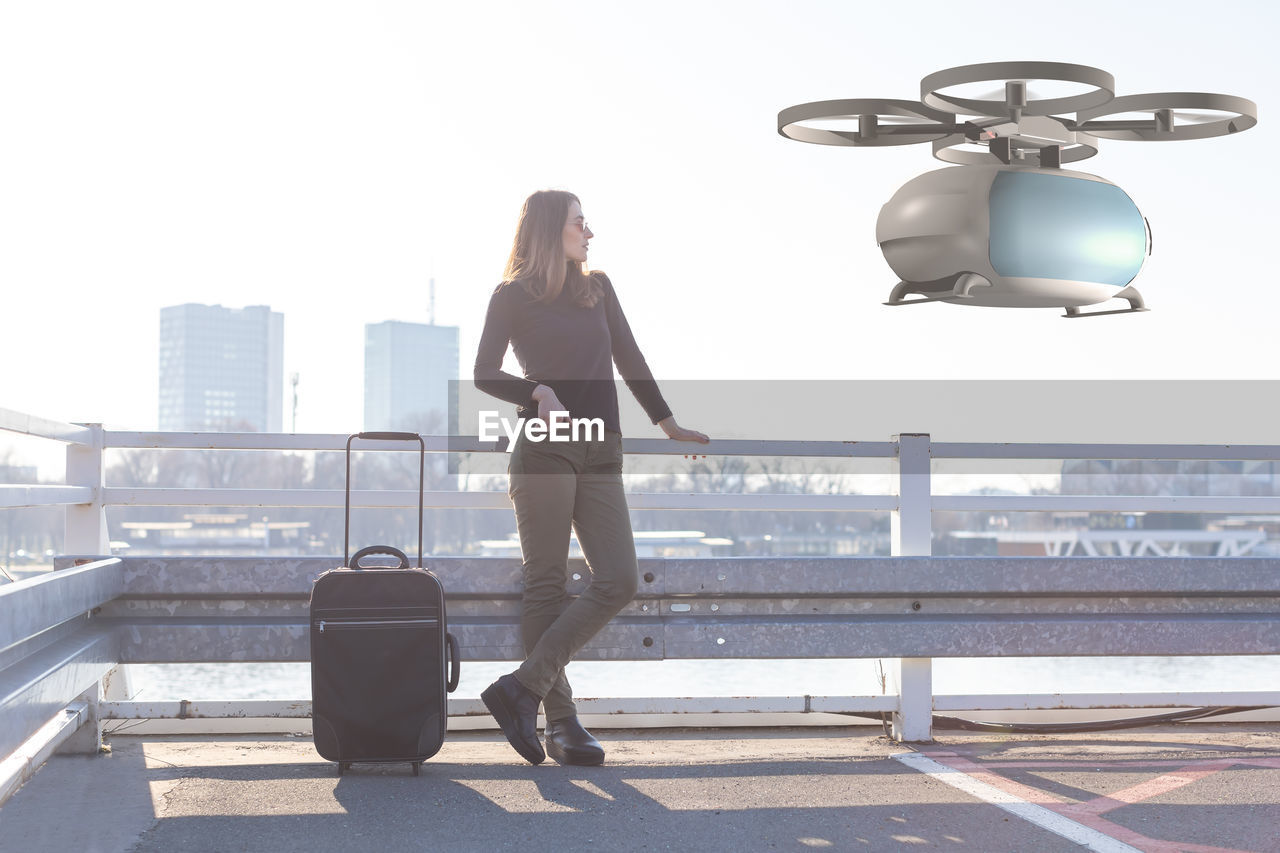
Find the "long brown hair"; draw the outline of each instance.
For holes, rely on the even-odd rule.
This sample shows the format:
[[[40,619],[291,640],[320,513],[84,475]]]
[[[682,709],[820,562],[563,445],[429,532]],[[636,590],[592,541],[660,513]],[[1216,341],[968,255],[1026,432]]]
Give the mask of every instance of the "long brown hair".
[[[580,201],[575,194],[559,190],[544,190],[533,193],[525,200],[520,213],[515,236],[503,276],[505,285],[519,280],[535,299],[548,303],[558,298],[567,286],[574,305],[593,307],[603,294],[602,286],[583,264],[565,257],[563,233],[571,202]]]

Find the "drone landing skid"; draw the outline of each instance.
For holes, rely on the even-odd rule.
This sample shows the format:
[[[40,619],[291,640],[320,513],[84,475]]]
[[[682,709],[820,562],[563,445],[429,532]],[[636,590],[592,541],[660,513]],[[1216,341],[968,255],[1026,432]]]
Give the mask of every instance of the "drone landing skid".
[[[1130,307],[1122,309],[1115,309],[1082,313],[1078,307],[1066,307],[1063,318],[1080,318],[1119,314],[1144,312],[1148,310],[1141,295],[1137,289],[1131,286],[1127,286],[1116,294],[1114,298],[1123,298],[1129,302]]]
[[[989,287],[992,283],[983,276],[973,273],[962,273],[957,275],[929,282],[911,282],[901,281],[892,289],[888,301],[882,304],[896,306],[959,299],[972,299],[971,290],[975,287]],[[904,299],[910,293],[921,294],[920,298],[912,299]]]
[[[949,294],[941,296],[926,296],[918,298],[905,300],[899,299],[895,301],[892,299],[883,303],[884,305],[894,307],[915,304],[919,304],[944,301],[954,298]]]

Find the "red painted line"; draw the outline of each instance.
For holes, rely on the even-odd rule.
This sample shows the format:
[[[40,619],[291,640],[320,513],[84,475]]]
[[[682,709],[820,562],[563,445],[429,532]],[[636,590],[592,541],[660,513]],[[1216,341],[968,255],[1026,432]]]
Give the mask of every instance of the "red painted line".
[[[992,761],[981,761],[981,767],[996,769],[1054,769],[1083,771],[1103,768],[1181,768],[1189,766],[1187,760],[1164,759],[1113,761],[1103,759],[1094,758],[1069,761],[1022,761],[1014,760]],[[1272,758],[1262,758],[1240,757],[1231,760],[1236,764],[1254,764],[1265,767],[1280,768],[1280,757]],[[1215,762],[1226,759],[1204,759],[1203,762]],[[954,755],[958,753],[936,753],[940,755]]]
[[[1035,789],[988,771],[985,767],[953,752],[940,751],[921,753],[952,769],[978,779],[1011,795],[1037,804],[1091,829],[1148,853],[1252,853],[1231,848],[1198,845],[1152,838],[1129,828],[1112,822],[1089,810],[1080,808],[1084,803],[1074,804],[1048,792]],[[1219,764],[1229,760],[1215,759],[1195,764]],[[1024,764],[1012,763],[1016,767],[1028,767],[1032,762]],[[1231,759],[1229,764],[1241,764],[1243,760]],[[1111,808],[1129,804],[1125,802],[1117,802]],[[1098,798],[1108,800],[1125,792],[1117,792],[1109,798]],[[1111,762],[1092,762],[1112,767]],[[1151,797],[1161,792],[1152,788]],[[1142,788],[1140,785],[1126,791]]]
[[[1280,769],[1280,757],[1274,758],[1245,758],[1237,760],[1236,764],[1260,766],[1271,768]]]
[[[948,767],[999,789],[1025,801],[1051,808],[1068,804],[1070,801],[1063,797],[1013,781],[1003,776],[988,771],[985,767],[955,753],[926,751],[922,754]]]
[[[1237,764],[1234,760],[1226,759],[1206,764],[1198,762],[1174,773],[1164,774],[1142,782],[1125,789],[1087,801],[1065,807],[1064,812],[1069,811],[1072,816],[1087,814],[1101,814],[1127,805],[1131,805],[1174,790],[1203,778],[1214,775]]]

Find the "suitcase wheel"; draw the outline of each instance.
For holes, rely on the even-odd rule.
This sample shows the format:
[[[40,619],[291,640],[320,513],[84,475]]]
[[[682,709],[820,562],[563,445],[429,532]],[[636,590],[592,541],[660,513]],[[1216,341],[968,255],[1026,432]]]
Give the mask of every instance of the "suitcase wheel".
[[[350,768],[351,764],[350,762],[338,762],[338,776],[342,776],[344,772]]]
[[[416,777],[420,775],[420,766],[422,762],[416,762],[416,761],[411,764],[412,770],[412,774]]]

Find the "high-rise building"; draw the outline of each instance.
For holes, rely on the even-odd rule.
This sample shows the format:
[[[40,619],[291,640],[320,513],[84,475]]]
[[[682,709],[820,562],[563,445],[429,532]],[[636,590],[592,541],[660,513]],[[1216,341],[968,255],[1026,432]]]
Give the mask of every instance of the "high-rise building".
[[[457,381],[459,377],[459,327],[392,321],[365,325],[364,430],[399,430],[433,434],[454,434],[457,430]]]
[[[263,305],[237,309],[190,303],[161,309],[159,368],[159,429],[164,430],[191,431],[246,431],[281,432],[283,427],[283,315]]]

